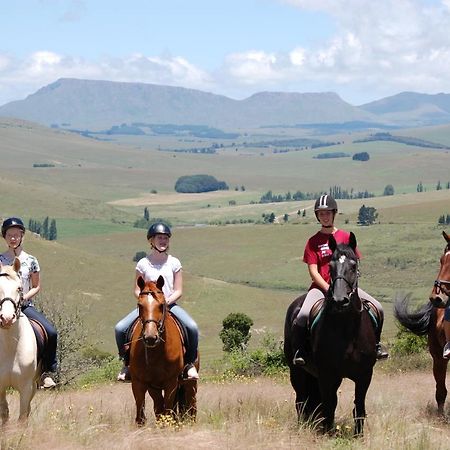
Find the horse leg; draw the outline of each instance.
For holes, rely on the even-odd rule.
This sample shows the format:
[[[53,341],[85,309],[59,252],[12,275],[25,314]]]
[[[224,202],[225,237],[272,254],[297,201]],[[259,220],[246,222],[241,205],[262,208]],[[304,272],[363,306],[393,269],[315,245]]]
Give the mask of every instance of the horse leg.
[[[0,416],[2,420],[2,425],[6,424],[9,418],[9,409],[6,397],[6,389],[2,389],[0,393]]]
[[[161,416],[165,414],[164,403],[164,398],[161,390],[150,388],[148,391],[153,401],[154,413],[157,420],[161,418]]]
[[[171,415],[176,416],[176,411],[174,410],[176,398],[179,386],[177,377],[173,380],[167,384],[164,390],[164,403],[165,413]]]
[[[188,420],[192,422],[196,422],[197,406],[196,396],[197,392],[197,380],[188,380],[183,382],[178,386],[175,402],[174,408],[178,413],[180,420]]]
[[[132,382],[132,389],[135,400],[136,406],[136,418],[135,420],[137,425],[144,425],[146,421],[145,410],[145,400],[146,388],[145,384],[133,379]]]
[[[20,407],[19,420],[23,422],[27,420],[31,410],[31,401],[34,396],[36,389],[36,384],[33,379],[32,381],[21,386],[20,391]]]
[[[322,416],[323,420],[322,425],[324,432],[328,432],[333,428],[335,416],[335,412],[337,405],[337,391],[343,379],[327,380],[320,380],[320,391],[322,399]]]
[[[355,396],[353,413],[354,423],[354,436],[361,436],[363,433],[364,423],[366,415],[365,404],[366,395],[371,381],[372,375],[372,371],[362,378],[355,382]]]
[[[446,383],[446,377],[447,367],[448,361],[443,359],[441,354],[433,355],[433,374],[435,379],[436,385],[435,399],[436,399],[438,410],[438,414],[442,416],[444,415],[444,407],[447,394]]]

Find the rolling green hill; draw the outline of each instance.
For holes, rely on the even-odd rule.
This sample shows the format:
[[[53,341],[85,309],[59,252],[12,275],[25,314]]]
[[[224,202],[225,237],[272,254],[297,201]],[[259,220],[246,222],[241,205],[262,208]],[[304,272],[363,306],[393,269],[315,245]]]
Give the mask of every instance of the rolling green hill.
[[[16,215],[41,219],[47,216],[57,219],[59,240],[51,243],[27,234],[26,249],[38,257],[42,267],[43,296],[66,305],[67,310],[77,307],[82,309],[91,342],[114,353],[114,323],[135,306],[132,291],[135,252],[147,249],[145,230],[132,228],[132,224],[148,206],[151,217],[165,217],[174,224],[173,253],[182,259],[185,275],[184,307],[198,320],[201,331],[201,349],[206,364],[221,355],[221,343],[218,336],[223,318],[230,312],[242,311],[250,315],[255,322],[252,341],[254,346],[268,331],[281,338],[285,311],[289,303],[309,286],[306,268],[301,260],[305,241],[317,228],[311,201],[258,204],[259,197],[269,190],[282,193],[297,191],[316,192],[335,186],[374,191],[378,196],[370,199],[339,200],[338,225],[355,232],[363,255],[361,286],[384,302],[387,314],[385,339],[392,338],[396,330],[392,318],[391,304],[396,292],[411,292],[417,301],[426,302],[433,283],[444,243],[437,222],[439,215],[450,213],[450,189],[435,190],[436,182],[447,183],[449,155],[445,150],[433,150],[390,142],[353,144],[353,137],[343,136],[339,148],[348,153],[368,151],[370,161],[360,162],[345,158],[319,160],[314,158],[322,149],[307,149],[280,154],[248,148],[224,149],[214,155],[180,154],[158,151],[158,145],[169,145],[161,136],[151,142],[103,142],[17,120],[0,120],[0,216]],[[172,188],[179,175],[206,173],[225,180],[233,189],[205,194],[176,194]],[[199,226],[215,220],[223,222],[249,218],[256,220],[269,211],[278,215],[289,214],[288,224]],[[369,227],[356,225],[357,212],[363,203],[378,210],[380,223]],[[414,130],[419,139],[446,141],[445,128]],[[394,186],[395,196],[379,197],[387,183]],[[423,182],[426,192],[416,193],[417,182]],[[285,129],[276,132],[284,135],[299,132]],[[33,167],[33,163],[51,164],[55,167]],[[297,210],[306,210],[306,217],[297,217]],[[249,141],[256,137],[248,134]]]

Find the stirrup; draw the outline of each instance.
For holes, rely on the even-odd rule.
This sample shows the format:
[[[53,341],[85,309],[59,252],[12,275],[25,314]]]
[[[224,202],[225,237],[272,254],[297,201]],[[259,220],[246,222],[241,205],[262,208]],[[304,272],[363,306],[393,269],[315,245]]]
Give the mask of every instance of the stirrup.
[[[197,380],[199,379],[199,375],[196,368],[194,364],[190,363],[192,364],[187,364],[183,372],[183,378],[187,380]]]
[[[53,379],[49,374],[45,373],[43,374],[42,375],[40,381],[40,388],[43,389],[50,389],[55,387],[56,385],[55,381]]]
[[[301,356],[300,355],[300,349],[298,349],[295,354],[292,361],[294,366],[302,366],[306,364],[306,363],[305,359]]]
[[[130,381],[131,381],[131,377],[129,371],[129,367],[127,366],[123,366],[121,370],[117,376],[117,381],[125,382]]]
[[[389,353],[385,350],[383,348],[381,344],[379,342],[376,346],[376,359],[379,360],[386,359],[389,357]],[[450,354],[450,350],[449,348],[449,352]]]
[[[443,350],[443,358],[446,359],[450,359],[450,341],[446,343]]]

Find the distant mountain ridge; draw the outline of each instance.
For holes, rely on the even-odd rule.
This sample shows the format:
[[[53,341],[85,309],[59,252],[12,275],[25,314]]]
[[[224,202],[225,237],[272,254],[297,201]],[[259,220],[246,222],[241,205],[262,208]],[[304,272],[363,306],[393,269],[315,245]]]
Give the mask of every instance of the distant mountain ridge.
[[[42,88],[25,99],[8,103],[0,107],[0,116],[24,119],[47,125],[94,130],[108,129],[112,126],[137,122],[153,124],[206,125],[211,127],[240,129],[267,126],[331,123],[366,122],[393,125],[399,124],[411,126],[450,122],[450,94],[438,94],[439,98],[426,94],[404,93],[358,107],[351,105],[332,92],[315,93],[261,92],[242,100],[238,100],[198,90],[153,84],[87,80],[62,78]]]

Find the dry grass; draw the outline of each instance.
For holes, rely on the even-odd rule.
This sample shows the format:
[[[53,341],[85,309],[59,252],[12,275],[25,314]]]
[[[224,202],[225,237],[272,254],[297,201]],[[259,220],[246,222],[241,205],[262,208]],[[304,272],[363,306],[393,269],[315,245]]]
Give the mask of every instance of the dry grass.
[[[377,373],[369,391],[367,403],[368,415],[364,439],[351,438],[353,382],[345,381],[340,391],[337,418],[339,429],[334,436],[323,436],[310,426],[297,425],[293,404],[294,398],[293,391],[287,382],[264,379],[239,380],[223,383],[201,382],[198,397],[199,407],[198,420],[195,425],[177,425],[170,421],[157,424],[153,418],[150,399],[147,406],[148,424],[140,429],[134,425],[134,402],[130,385],[109,385],[91,389],[66,392],[39,392],[34,401],[28,427],[21,427],[13,420],[2,433],[1,449],[95,449],[99,448],[120,449],[145,449],[155,445],[161,449],[183,448],[189,445],[196,448],[241,449],[271,448],[348,449],[445,449],[450,447],[450,431],[447,424],[436,417],[434,402],[434,382],[430,373],[416,373],[389,375]],[[10,397],[11,411],[15,419],[17,412],[17,394]]]

